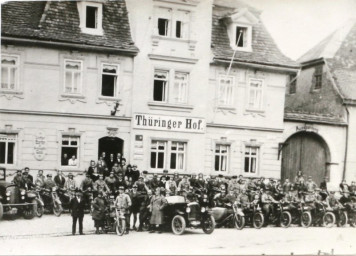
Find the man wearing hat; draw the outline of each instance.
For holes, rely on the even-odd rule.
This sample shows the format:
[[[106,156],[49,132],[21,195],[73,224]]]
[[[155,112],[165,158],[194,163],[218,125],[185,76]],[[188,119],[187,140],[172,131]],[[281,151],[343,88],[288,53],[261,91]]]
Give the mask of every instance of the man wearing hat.
[[[265,225],[268,225],[270,214],[274,212],[274,207],[273,203],[277,203],[277,201],[271,196],[271,192],[269,188],[266,188],[263,192],[261,197],[262,209],[263,212],[266,218]]]
[[[22,189],[23,187],[27,192],[27,190],[31,190],[34,186],[35,188],[35,186],[32,181],[28,176],[28,172],[24,171],[22,176],[23,180],[22,185],[23,185]]]
[[[25,171],[28,173],[27,177],[28,175],[28,179],[30,179],[30,180],[33,184],[34,180],[33,177],[30,173],[30,168],[29,167],[25,167],[24,170]]]
[[[114,193],[116,190],[116,184],[117,180],[114,175],[114,173],[115,172],[111,171],[109,176],[105,178],[105,181],[110,191]]]
[[[133,182],[136,182],[140,176],[140,172],[137,168],[137,166],[135,163],[132,167],[132,178]]]
[[[231,179],[228,184],[228,192],[233,191],[233,193],[237,196],[239,194],[240,190],[240,186],[238,182],[236,174],[235,176],[234,174],[231,178]]]
[[[52,190],[53,187],[56,187],[56,185],[54,181],[52,179],[52,175],[50,172],[48,175],[47,173],[47,178],[44,183],[44,188],[47,189]]]
[[[139,210],[141,202],[141,195],[139,191],[138,193],[138,185],[136,184],[134,184],[132,188],[132,192],[129,192],[129,195],[132,203],[131,208],[131,212],[133,216],[133,230],[137,230],[136,225],[136,224],[138,217]]]
[[[307,182],[306,180],[305,185],[306,191],[311,193],[314,192],[317,187],[316,183],[312,180],[312,176],[309,176]]]
[[[37,179],[36,177],[35,185],[40,188],[42,188],[44,185],[45,180],[45,176],[43,174],[43,170],[38,170]]]
[[[115,207],[119,210],[121,214],[124,214],[126,222],[126,234],[130,233],[129,232],[130,224],[130,210],[129,210],[132,204],[130,197],[130,196],[125,193],[124,192],[124,188],[125,187],[121,186],[119,188],[119,194],[116,198],[115,203]]]
[[[57,187],[61,188],[62,189],[64,188],[66,181],[65,176],[64,178],[63,172],[59,169],[57,169],[57,174],[54,178],[54,182],[56,183]]]
[[[12,184],[13,182],[16,186],[20,187],[23,187],[23,183],[22,172],[21,170],[17,170],[16,174],[12,181]]]
[[[182,196],[186,197],[189,191],[191,185],[190,184],[188,180],[186,175],[184,175],[181,181],[178,186],[178,191]]]
[[[74,194],[74,190],[75,191],[77,187],[75,182],[73,178],[74,177],[72,173],[69,173],[68,175],[68,179],[65,184],[64,188],[68,191]]]
[[[75,235],[76,231],[76,223],[79,222],[79,233],[80,235],[84,235],[83,230],[83,221],[84,215],[85,203],[82,197],[82,195],[81,191],[77,190],[76,189],[75,195],[71,200],[69,205],[71,210],[72,222],[72,235]]]
[[[116,180],[115,187],[117,190],[120,186],[124,187],[125,191],[127,189],[128,185],[126,181],[125,181],[122,173],[119,173]]]
[[[101,191],[105,192],[109,192],[110,194],[110,192],[109,188],[104,180],[104,178],[103,174],[100,174],[99,177],[99,179],[94,182],[94,191],[97,192]]]
[[[128,165],[126,163],[126,159],[124,158],[123,157],[120,164],[119,162],[119,172],[122,172],[123,176],[126,176],[126,173],[128,169]]]
[[[149,181],[148,174],[148,173],[145,169],[143,172],[142,170],[142,175],[141,175],[143,178],[143,182],[148,186]]]
[[[190,179],[189,178],[189,182],[191,186],[191,187],[196,188],[197,188],[197,182],[196,173],[192,173]]]
[[[163,174],[160,178],[161,182],[163,177],[166,179],[164,180],[167,180],[168,174],[168,170],[163,170]]]
[[[177,188],[179,184],[182,179],[180,178],[178,172],[174,172],[173,179],[173,180],[176,184]]]
[[[155,191],[158,186],[159,188],[159,182],[160,182],[158,178],[158,175],[156,174],[154,174],[152,179],[149,182],[149,186],[150,190]]]

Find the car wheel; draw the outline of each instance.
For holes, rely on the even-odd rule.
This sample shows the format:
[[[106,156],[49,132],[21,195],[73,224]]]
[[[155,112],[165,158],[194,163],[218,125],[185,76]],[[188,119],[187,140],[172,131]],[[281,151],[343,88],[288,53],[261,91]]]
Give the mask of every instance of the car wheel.
[[[1,202],[0,203],[0,221],[3,217],[3,206]]]
[[[338,223],[340,225],[338,226],[345,227],[348,222],[348,216],[346,212],[347,211],[342,211],[340,215]]]
[[[53,210],[53,214],[54,212],[55,216],[59,217],[63,211],[62,205],[58,202],[56,201],[54,201]]]
[[[215,228],[215,221],[214,217],[210,215],[211,216],[207,216],[209,217],[203,219],[202,224],[202,228],[204,233],[209,234],[213,233],[213,232]]]
[[[186,226],[186,222],[184,218],[185,217],[179,216],[181,215],[176,215],[172,220],[171,225],[173,233],[177,235],[182,235],[184,233]]]
[[[31,202],[32,205],[25,206],[23,212],[24,218],[27,219],[31,219],[35,217],[37,210],[37,203],[35,199],[34,198]]]
[[[323,226],[331,228],[329,227],[331,227],[335,224],[336,220],[335,214],[331,212],[326,212],[323,217]]]
[[[241,230],[244,228],[245,224],[245,217],[237,214],[235,214],[234,217],[234,225],[236,229]]]
[[[37,208],[36,213],[37,217],[42,217],[42,216],[44,212],[44,207],[40,200],[36,199]]]
[[[253,224],[254,228],[259,229],[264,225],[264,215],[262,213],[258,212],[254,214],[253,217]]]
[[[280,223],[281,227],[288,228],[291,224],[292,219],[291,214],[287,211],[283,211],[281,214],[280,219]]]
[[[312,222],[312,217],[310,212],[308,211],[304,212],[303,212],[301,216],[301,226],[307,228],[311,226]]]

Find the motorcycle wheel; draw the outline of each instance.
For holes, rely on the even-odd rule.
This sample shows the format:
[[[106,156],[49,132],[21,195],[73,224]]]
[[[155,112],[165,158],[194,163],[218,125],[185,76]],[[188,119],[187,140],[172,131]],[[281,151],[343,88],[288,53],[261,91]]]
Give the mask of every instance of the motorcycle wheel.
[[[335,214],[331,212],[326,212],[323,217],[322,222],[323,220],[323,225],[324,227],[328,227],[330,228],[335,224],[336,220]]]
[[[310,212],[306,211],[307,212],[303,212],[301,216],[301,226],[307,228],[311,226],[312,222],[312,217]]]
[[[253,219],[252,220],[254,228],[259,229],[264,225],[264,215],[262,213],[258,212],[253,215]]]
[[[63,211],[62,205],[55,201],[53,207],[53,212],[55,215],[55,216],[59,217]]]
[[[126,223],[125,219],[118,219],[116,222],[116,226],[115,231],[116,229],[116,233],[118,236],[122,236],[125,232],[126,227]]]
[[[202,227],[203,231],[205,234],[209,234],[213,233],[213,232],[215,228],[215,221],[214,217],[210,215],[209,217],[203,219],[202,223]]]
[[[280,219],[280,223],[281,227],[288,228],[291,224],[292,219],[291,214],[287,211],[283,211],[281,214]]]
[[[1,202],[0,203],[0,221],[3,217],[3,206]]]
[[[34,199],[30,202],[34,205],[27,206],[23,211],[23,214],[25,219],[30,219],[34,218],[37,212],[37,203],[35,199]]]
[[[172,230],[175,235],[182,235],[184,233],[186,226],[186,222],[184,218],[185,217],[179,216],[181,215],[176,215],[172,220],[171,224]]]
[[[42,217],[42,216],[44,212],[44,208],[40,201],[41,200],[36,199],[37,207],[36,216],[38,217]]]
[[[245,217],[237,214],[235,214],[234,217],[234,225],[236,229],[241,230],[244,228],[245,224]]]
[[[356,212],[352,213],[349,219],[349,224],[350,222],[351,227],[356,227]]]
[[[347,211],[342,211],[339,217],[339,219],[338,223],[340,227],[345,227],[348,222],[348,216],[346,212]]]

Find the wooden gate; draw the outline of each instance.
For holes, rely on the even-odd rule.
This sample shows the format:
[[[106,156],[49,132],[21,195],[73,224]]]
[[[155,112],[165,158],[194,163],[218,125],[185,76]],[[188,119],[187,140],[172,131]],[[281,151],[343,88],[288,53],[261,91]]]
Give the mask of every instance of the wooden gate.
[[[298,170],[302,171],[306,177],[311,176],[318,186],[327,174],[328,176],[328,168],[327,163],[329,160],[329,151],[328,147],[324,141],[319,135],[309,132],[301,132],[295,134],[289,138],[287,140],[284,144],[282,151],[282,165],[281,176],[282,182],[288,178],[292,182],[294,182],[294,179]]]

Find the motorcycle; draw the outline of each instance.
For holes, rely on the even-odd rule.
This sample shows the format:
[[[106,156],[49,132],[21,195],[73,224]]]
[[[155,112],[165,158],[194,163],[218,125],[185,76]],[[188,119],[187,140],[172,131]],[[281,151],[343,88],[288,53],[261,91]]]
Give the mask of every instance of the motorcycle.
[[[226,203],[223,207],[213,207],[211,210],[216,223],[216,227],[223,227],[221,226],[230,227],[234,227],[240,230],[244,227],[245,223],[245,217],[243,211],[239,208],[238,208],[237,204]]]
[[[316,208],[315,213],[313,216],[313,224],[316,225],[327,227],[333,227],[336,222],[336,217],[334,213],[332,208],[326,207],[327,206],[320,202],[316,202],[317,207]]]
[[[245,224],[246,226],[246,224],[252,226],[257,229],[260,229],[264,224],[265,219],[259,204],[251,202],[247,206],[242,208],[243,214],[244,212]]]
[[[62,188],[57,187],[57,193],[62,205],[62,207],[67,209],[70,210],[69,207],[71,199],[74,197],[75,193],[74,191],[70,190],[69,190]]]
[[[290,207],[291,209],[290,214],[291,212],[292,219],[292,223],[294,224],[298,224],[306,228],[310,227],[312,223],[312,216],[311,211],[314,209],[302,201],[301,202],[293,203],[291,204],[295,207]]]
[[[271,212],[270,212],[268,217],[265,213],[265,216],[268,221],[265,225],[271,224],[275,224],[275,225],[287,228],[288,227],[291,225],[292,218],[290,213],[289,211],[289,207],[287,206],[283,206],[283,202],[278,202],[276,203],[271,203],[273,204],[273,208]]]
[[[108,195],[108,206],[105,215],[104,224],[104,228],[105,232],[116,232],[117,235],[122,236],[125,232],[126,226],[126,222],[124,214],[117,209],[116,210],[115,203],[115,199],[114,195]]]
[[[43,199],[45,208],[50,211],[54,211],[52,212],[58,217],[60,216],[63,211],[62,203],[61,202],[57,193],[57,189],[58,188],[54,187],[51,189],[42,189],[40,193],[40,194]]]
[[[35,198],[37,205],[36,212],[35,212],[37,217],[41,218],[44,212],[44,203],[42,198],[40,194],[40,189],[38,188],[36,188],[30,191],[35,194]]]

